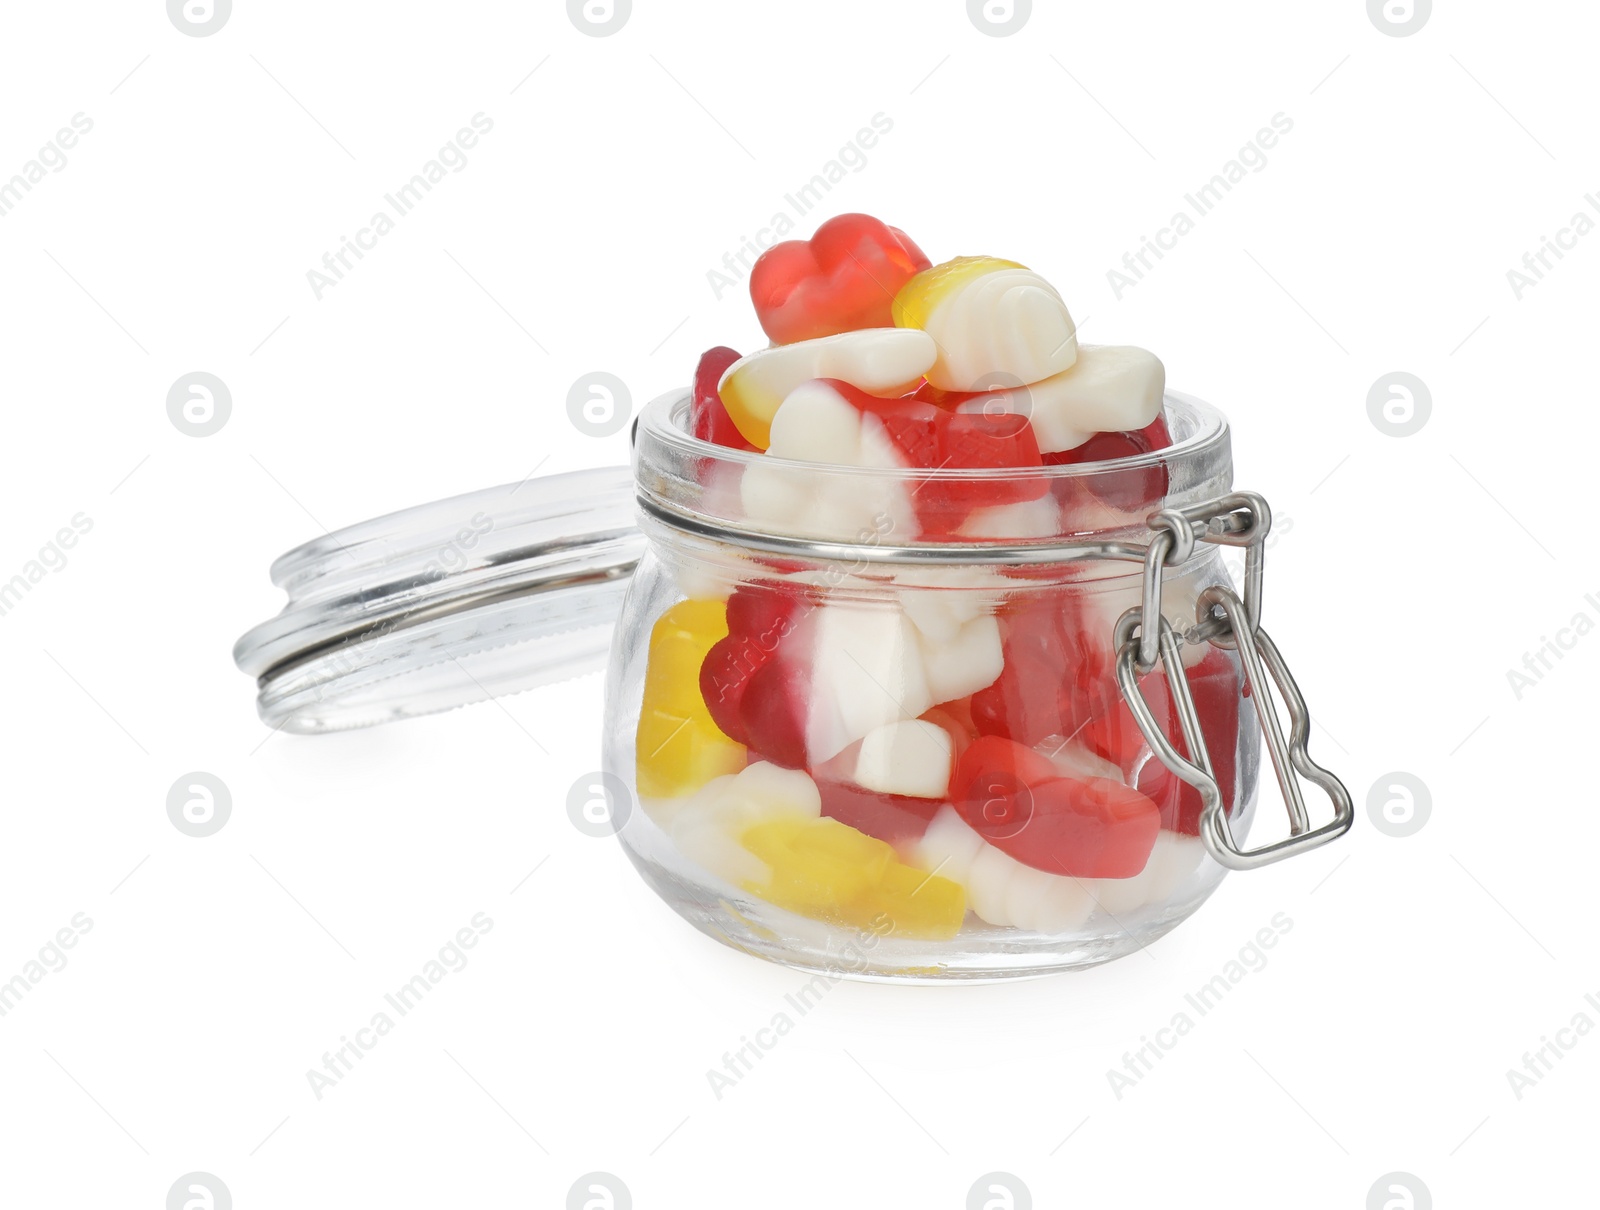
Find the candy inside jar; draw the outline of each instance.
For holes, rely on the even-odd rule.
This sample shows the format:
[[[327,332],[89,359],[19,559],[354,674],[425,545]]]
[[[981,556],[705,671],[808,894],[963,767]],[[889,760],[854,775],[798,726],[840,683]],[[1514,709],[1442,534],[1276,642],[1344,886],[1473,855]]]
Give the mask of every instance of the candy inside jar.
[[[1143,598],[1137,538],[1152,507],[1225,494],[1230,472],[1226,424],[1199,401],[1167,395],[1159,451],[1134,432],[1112,459],[955,469],[812,462],[708,444],[694,437],[696,399],[664,396],[642,414],[636,440],[636,472],[649,542],[620,625],[608,687],[606,766],[638,795],[619,837],[648,880],[687,919],[716,938],[780,961],[875,978],[989,978],[1094,965],[1149,943],[1196,909],[1224,873],[1201,840],[1202,794],[1156,758],[1116,682],[1116,621]],[[1181,661],[1228,817],[1240,835],[1249,826],[1259,763],[1258,726],[1235,653],[1204,642],[1183,645]],[[1201,593],[1228,580],[1213,546],[1165,574],[1161,610],[1175,631],[1193,630]],[[1141,695],[1162,729],[1188,755],[1163,665],[1141,675]],[[850,389],[816,383],[823,406],[860,408]],[[765,505],[772,496],[809,502],[784,518]],[[981,509],[993,510],[981,529],[967,523]]]
[[[635,460],[652,553],[641,568],[613,665],[608,763],[639,795],[623,844],[669,901],[704,930],[782,961],[827,966],[850,948],[867,975],[995,975],[1083,965],[1115,956],[1168,928],[1201,901],[1221,873],[1206,846],[1231,844],[1230,826],[1248,822],[1257,758],[1252,712],[1235,655],[1201,641],[1180,654],[1182,709],[1156,647],[1138,540],[1162,508],[1228,490],[1226,426],[1205,407],[1167,396],[1163,363],[1138,347],[1082,346],[1063,297],[1034,269],[996,256],[959,256],[935,265],[904,232],[865,215],[843,215],[761,256],[751,272],[751,301],[772,345],[745,356],[721,346],[702,357],[689,400],[658,400],[641,419]],[[1168,552],[1182,570],[1153,569],[1175,634],[1203,621],[1200,593],[1226,583],[1214,556],[1194,559],[1190,524],[1174,512]],[[1131,609],[1144,632],[1136,714],[1118,681],[1117,623]],[[1155,759],[1150,729],[1173,738],[1172,760]],[[1203,752],[1188,750],[1186,711],[1204,734]]]

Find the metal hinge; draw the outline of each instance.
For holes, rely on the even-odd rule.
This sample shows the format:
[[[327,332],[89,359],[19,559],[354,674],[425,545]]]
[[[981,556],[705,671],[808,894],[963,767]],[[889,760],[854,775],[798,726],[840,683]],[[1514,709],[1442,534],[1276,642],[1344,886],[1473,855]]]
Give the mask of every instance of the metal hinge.
[[[1183,509],[1164,509],[1148,517],[1152,535],[1145,557],[1142,604],[1123,613],[1115,627],[1119,688],[1152,751],[1170,771],[1202,794],[1200,834],[1213,858],[1233,869],[1255,868],[1319,847],[1348,831],[1354,819],[1349,792],[1336,776],[1313,761],[1307,751],[1310,722],[1304,699],[1275,644],[1260,625],[1264,543],[1272,521],[1267,501],[1255,493],[1239,492]],[[1252,695],[1290,820],[1290,837],[1253,849],[1241,848],[1234,836],[1201,727],[1180,653],[1183,643],[1204,643],[1239,652],[1246,692]],[[1165,567],[1181,565],[1192,556],[1197,541],[1245,547],[1244,598],[1223,586],[1209,588],[1198,596],[1195,625],[1179,636],[1160,612]],[[1137,680],[1160,663],[1163,667],[1190,759],[1182,755],[1162,729],[1139,689]],[[1327,792],[1335,811],[1332,821],[1312,829],[1301,792],[1300,776]],[[1269,671],[1289,714],[1290,730],[1287,743],[1267,681]]]

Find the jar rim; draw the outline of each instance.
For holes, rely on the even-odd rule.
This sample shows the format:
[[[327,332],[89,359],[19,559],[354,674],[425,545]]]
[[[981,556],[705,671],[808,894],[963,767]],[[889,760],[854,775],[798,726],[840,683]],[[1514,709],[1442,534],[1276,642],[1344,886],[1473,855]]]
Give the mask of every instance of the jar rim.
[[[1154,507],[1180,508],[1227,494],[1232,488],[1231,432],[1224,413],[1196,398],[1174,391],[1165,392],[1162,412],[1173,442],[1161,449],[1092,462],[1017,468],[865,467],[804,461],[726,447],[700,439],[689,432],[690,392],[681,389],[656,397],[640,413],[634,433],[633,463],[640,507],[647,517],[708,537],[715,535],[773,553],[807,551],[818,540],[831,550],[874,548],[874,560],[905,558],[934,562],[1014,557],[1024,543],[1043,561],[1043,547],[1076,548],[1092,538],[1115,544],[1144,539],[1151,505],[1127,502],[1125,475],[1158,466],[1164,469],[1166,490]],[[1053,528],[1046,517],[1001,517],[981,532],[902,542],[886,549],[882,533],[846,532],[827,511],[828,501],[891,488],[903,501],[934,484],[956,485],[967,495],[993,484],[996,499],[1040,499],[1060,492],[1089,504],[1059,509]],[[788,481],[797,501],[817,501],[821,519],[802,505],[783,521],[749,516],[742,500],[745,473],[758,467]]]
[[[1110,459],[1036,467],[992,468],[947,467],[929,468],[912,467],[894,468],[863,467],[783,458],[761,451],[738,450],[696,437],[687,428],[692,392],[685,387],[656,396],[638,415],[634,436],[635,451],[654,445],[694,459],[701,466],[724,464],[741,468],[754,464],[773,465],[915,483],[990,480],[1013,482],[1038,479],[1051,482],[1113,474],[1192,459],[1209,451],[1229,449],[1230,426],[1225,413],[1196,397],[1172,390],[1164,392],[1162,413],[1170,421],[1178,420],[1182,431],[1166,448]]]

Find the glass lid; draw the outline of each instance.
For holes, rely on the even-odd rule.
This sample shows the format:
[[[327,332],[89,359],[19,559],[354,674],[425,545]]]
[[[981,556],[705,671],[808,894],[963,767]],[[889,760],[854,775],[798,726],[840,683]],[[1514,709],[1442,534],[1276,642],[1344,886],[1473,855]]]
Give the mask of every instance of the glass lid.
[[[325,535],[287,552],[272,564],[271,579],[289,595],[283,611],[240,637],[233,650],[237,666],[258,680],[258,713],[269,726],[303,734],[341,730],[437,712],[573,677],[603,667],[629,578],[643,552],[645,539],[636,527],[633,476],[627,467],[609,467],[530,479],[406,509]]]

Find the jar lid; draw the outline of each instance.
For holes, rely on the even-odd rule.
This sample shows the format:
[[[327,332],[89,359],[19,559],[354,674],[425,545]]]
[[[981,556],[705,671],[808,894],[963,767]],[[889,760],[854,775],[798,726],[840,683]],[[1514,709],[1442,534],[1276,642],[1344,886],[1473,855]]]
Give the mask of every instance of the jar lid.
[[[626,467],[610,467],[528,479],[409,508],[325,535],[284,554],[272,564],[271,579],[289,595],[284,611],[241,636],[233,649],[237,667],[258,680],[258,713],[272,728],[310,734],[354,728],[442,711],[573,677],[603,667],[628,582],[646,544],[637,526],[632,472]]]

